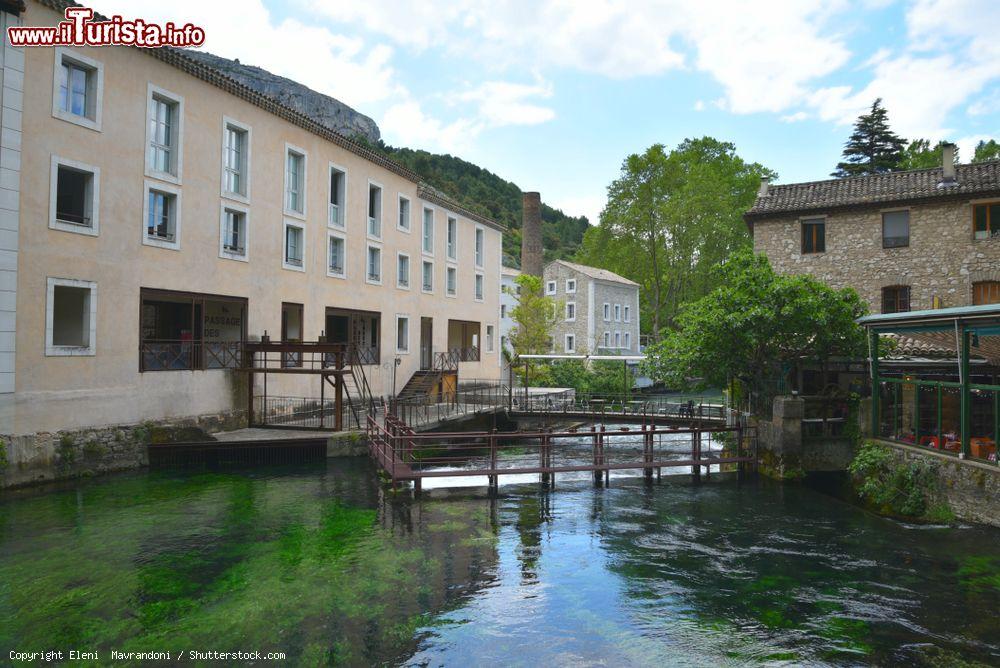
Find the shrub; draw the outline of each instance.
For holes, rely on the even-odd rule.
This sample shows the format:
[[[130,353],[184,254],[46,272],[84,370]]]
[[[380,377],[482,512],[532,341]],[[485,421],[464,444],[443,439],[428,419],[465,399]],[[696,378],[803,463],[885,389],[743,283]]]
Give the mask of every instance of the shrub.
[[[913,518],[926,519],[932,507],[932,497],[937,484],[937,474],[935,465],[923,460],[899,461],[893,456],[889,446],[868,442],[863,445],[849,467],[859,497],[883,513]],[[934,506],[934,516],[941,517],[941,508]]]
[[[0,476],[7,470],[9,463],[6,446],[4,439],[0,439]]]

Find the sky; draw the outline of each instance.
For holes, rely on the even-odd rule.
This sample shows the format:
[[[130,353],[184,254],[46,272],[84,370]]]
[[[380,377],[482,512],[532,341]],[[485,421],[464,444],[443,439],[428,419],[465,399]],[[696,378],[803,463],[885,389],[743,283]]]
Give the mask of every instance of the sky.
[[[286,76],[340,100],[376,120],[386,143],[457,155],[518,184],[524,190],[539,190],[544,202],[595,223],[625,157],[659,143],[673,147],[685,138],[708,135],[734,143],[740,156],[778,171],[781,184],[829,177],[856,116],[882,96],[893,128],[903,137],[954,140],[967,161],[977,140],[1000,136],[1000,0],[770,0],[763,2],[728,0],[551,0],[513,2],[506,0],[363,0],[359,1],[263,0],[84,0],[101,13],[201,25],[207,32],[205,50]]]

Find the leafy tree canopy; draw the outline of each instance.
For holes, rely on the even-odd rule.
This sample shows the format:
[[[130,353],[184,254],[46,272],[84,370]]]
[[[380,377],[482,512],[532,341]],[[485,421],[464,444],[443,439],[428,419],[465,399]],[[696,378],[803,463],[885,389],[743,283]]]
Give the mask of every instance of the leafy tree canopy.
[[[980,139],[975,148],[973,162],[982,162],[1000,159],[1000,146],[994,138],[987,141]]]
[[[517,355],[530,354],[545,354],[551,350],[551,332],[557,320],[556,305],[553,299],[544,295],[542,289],[542,278],[522,273],[515,279],[521,290],[517,305],[509,312],[514,324],[509,336],[512,348]]]
[[[838,178],[861,175],[880,173],[897,170],[903,158],[903,152],[906,142],[895,134],[889,126],[887,110],[882,106],[882,101],[880,97],[873,102],[871,109],[856,120],[854,130],[845,145],[843,153],[843,159],[831,175]]]
[[[741,215],[753,204],[761,176],[775,177],[775,173],[756,163],[748,163],[738,156],[734,145],[709,137],[686,140],[669,152],[662,144],[653,145],[642,154],[632,154],[625,159],[619,177],[608,187],[608,201],[598,226],[588,229],[576,260],[585,264],[608,269],[639,283],[643,329],[655,338],[663,328],[672,326],[680,304],[704,294],[716,285],[709,270],[736,250],[750,246],[750,238]]]
[[[899,170],[926,169],[940,167],[943,161],[943,147],[947,142],[942,140],[932,147],[928,139],[916,139],[909,142],[903,151],[902,158],[898,166]],[[959,153],[956,146],[954,162],[959,163]]]
[[[855,356],[865,353],[866,343],[863,329],[854,322],[867,311],[854,289],[835,290],[810,276],[777,274],[764,256],[745,249],[714,269],[717,285],[712,292],[684,307],[677,319],[679,328],[666,334],[663,340],[647,349],[646,372],[654,379],[679,388],[696,379],[709,386],[724,386],[735,378],[757,389],[765,387],[766,381],[777,380],[788,365],[805,360],[823,363],[834,356]]]

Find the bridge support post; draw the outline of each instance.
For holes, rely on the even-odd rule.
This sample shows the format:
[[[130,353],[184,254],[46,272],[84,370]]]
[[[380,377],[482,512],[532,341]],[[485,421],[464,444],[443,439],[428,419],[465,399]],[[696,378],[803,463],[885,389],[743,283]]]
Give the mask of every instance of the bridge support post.
[[[550,465],[549,447],[550,442],[548,433],[548,429],[542,431],[540,451],[540,466],[543,470],[541,474],[541,482],[545,485],[549,484],[551,477],[549,473],[544,470]]]
[[[692,476],[695,481],[700,481],[701,476],[700,463],[700,432],[696,429],[692,431]]]
[[[592,425],[591,427],[592,439],[592,457],[594,466],[598,466],[600,463],[600,441],[601,437],[597,430],[596,426]],[[601,482],[601,471],[596,468],[593,472],[594,485],[600,486]]]
[[[648,464],[651,464],[653,460],[653,443],[654,429],[647,430],[647,426],[644,422],[642,426],[643,436],[643,455],[644,461],[647,465],[644,470],[644,475],[646,482],[652,482],[653,469]]]

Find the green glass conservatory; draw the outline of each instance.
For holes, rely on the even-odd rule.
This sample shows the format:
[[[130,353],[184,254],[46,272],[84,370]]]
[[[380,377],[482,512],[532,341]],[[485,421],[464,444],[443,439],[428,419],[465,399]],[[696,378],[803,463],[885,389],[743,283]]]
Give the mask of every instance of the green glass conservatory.
[[[997,445],[1000,441],[1000,304],[983,305],[865,316],[857,321],[868,329],[872,386],[872,434],[880,438],[952,454],[959,457],[997,463]]]

